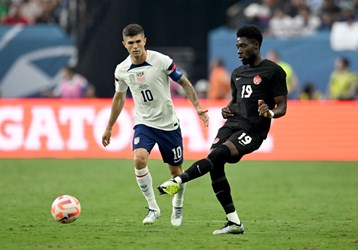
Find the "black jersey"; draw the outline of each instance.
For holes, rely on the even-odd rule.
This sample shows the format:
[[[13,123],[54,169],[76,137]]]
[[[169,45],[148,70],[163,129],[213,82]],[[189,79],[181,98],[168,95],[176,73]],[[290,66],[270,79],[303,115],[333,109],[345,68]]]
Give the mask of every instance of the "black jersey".
[[[237,115],[233,118],[238,121],[238,125],[240,128],[247,129],[256,133],[257,133],[265,139],[270,129],[271,119],[269,119],[259,115],[258,110],[258,100],[262,99],[272,110],[275,106],[274,97],[278,96],[287,95],[286,74],[280,66],[269,60],[265,59],[259,64],[253,67],[246,65],[240,66],[234,70],[231,76],[232,102],[233,104],[237,103],[236,111]]]

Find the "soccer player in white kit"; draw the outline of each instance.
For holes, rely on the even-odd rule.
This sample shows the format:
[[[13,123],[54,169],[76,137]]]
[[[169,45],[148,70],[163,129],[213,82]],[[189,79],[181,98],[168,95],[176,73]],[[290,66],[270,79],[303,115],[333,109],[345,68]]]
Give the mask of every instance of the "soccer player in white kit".
[[[111,112],[107,127],[102,137],[102,145],[109,146],[112,128],[121,112],[125,102],[127,89],[129,88],[133,97],[135,108],[135,115],[134,134],[132,143],[134,158],[134,167],[137,183],[148,204],[148,212],[144,219],[142,224],[152,224],[161,215],[161,211],[156,201],[152,183],[152,178],[147,164],[149,155],[153,147],[157,143],[161,153],[163,161],[167,163],[172,177],[180,175],[183,171],[182,167],[183,157],[183,145],[179,121],[174,108],[170,93],[170,84],[169,77],[182,86],[204,124],[208,127],[208,119],[207,110],[203,110],[199,102],[195,91],[191,83],[183,74],[170,57],[155,51],[145,49],[146,39],[143,28],[137,24],[130,24],[123,29],[123,44],[130,55],[115,68],[115,93],[112,102]],[[172,202],[172,208],[171,222],[173,226],[180,226],[182,222],[182,215],[185,185],[181,186],[181,191],[174,195]]]

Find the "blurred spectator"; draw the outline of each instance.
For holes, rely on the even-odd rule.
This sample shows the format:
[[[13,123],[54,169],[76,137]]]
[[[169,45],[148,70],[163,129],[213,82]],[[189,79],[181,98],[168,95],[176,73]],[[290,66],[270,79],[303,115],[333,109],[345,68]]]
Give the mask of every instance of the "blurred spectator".
[[[340,6],[341,9],[340,14],[338,18],[338,21],[353,22],[357,20],[357,13],[354,5],[352,1],[341,1],[339,6]]]
[[[48,91],[43,94],[48,97],[71,98],[95,97],[95,91],[94,86],[89,84],[86,78],[75,72],[74,68],[70,67],[71,66],[67,66],[62,70],[62,74],[57,86],[55,87],[54,91]]]
[[[251,3],[251,1],[237,1],[237,2],[231,5],[231,6],[227,8],[226,12],[227,20],[228,18],[227,26],[232,29],[235,29],[241,25],[243,20],[245,20],[245,18],[243,14],[243,9],[244,9],[246,5]]]
[[[310,9],[313,14],[318,14],[319,10],[319,9],[321,6],[323,2],[323,0],[307,0],[306,2],[307,5]]]
[[[288,93],[288,98],[292,99],[295,91],[298,87],[298,79],[296,75],[294,70],[290,64],[281,60],[279,53],[277,50],[269,50],[267,53],[266,58],[276,63],[282,67],[286,74],[286,78]]]
[[[274,37],[281,38],[288,38],[294,36],[293,21],[292,17],[291,17],[284,12],[282,8],[277,8],[274,10],[274,14],[272,18],[270,19],[269,24],[269,34]]]
[[[288,1],[281,1],[280,8],[288,15],[292,17],[293,17],[299,14],[299,9],[304,6],[308,6],[307,0],[290,0]]]
[[[207,98],[207,94],[209,82],[205,79],[201,79],[196,82],[194,87],[197,94],[198,98],[203,99]]]
[[[330,35],[330,41],[332,49],[337,51],[344,50],[358,50],[358,22],[356,21],[354,22],[334,22],[332,28]]]
[[[59,18],[60,12],[60,1],[58,0],[45,0],[43,4],[43,11],[40,16],[37,17],[35,21],[37,22],[35,23],[45,23],[49,24],[54,23],[59,23],[60,16]]]
[[[320,15],[321,23],[318,29],[320,31],[331,31],[333,24],[335,21],[335,17],[331,12],[325,11],[323,13],[322,11]]]
[[[3,23],[4,24],[8,25],[19,24],[25,24],[23,25],[29,24],[29,20],[25,17],[23,16],[22,9],[20,4],[16,3],[11,5],[8,15],[4,18]]]
[[[248,5],[243,11],[245,18],[242,19],[242,25],[246,25],[251,24],[258,26],[261,30],[265,31],[268,29],[268,25],[271,14],[271,11],[270,0],[265,0],[258,2],[254,2]]]
[[[0,19],[1,23],[12,24],[16,23],[33,24],[51,24],[55,23],[66,29],[71,25],[76,25],[76,21],[78,20],[78,16],[84,11],[83,6],[83,2],[86,0],[75,0],[71,1],[65,0],[0,0]],[[9,19],[11,18],[16,12],[17,16],[21,16],[21,19],[18,18],[13,20]],[[8,16],[9,17],[6,23],[4,19]]]
[[[318,29],[321,23],[320,19],[317,15],[313,14],[308,6],[300,6],[298,10],[298,14],[293,18],[294,29],[296,30],[296,34],[299,35],[310,35],[316,32]]]
[[[299,100],[318,100],[322,99],[322,94],[317,90],[315,86],[312,82],[309,82],[304,85],[302,90],[299,95]]]
[[[41,16],[43,12],[43,4],[44,0],[16,0],[20,2],[22,14],[29,22],[30,24],[34,24],[35,23],[37,18]]]
[[[351,0],[351,1],[353,4],[356,15],[357,17],[358,13],[358,0]]]
[[[328,84],[328,99],[335,100],[352,100],[356,98],[357,89],[358,83],[358,76],[357,72],[350,71],[350,63],[348,59],[343,57],[338,57],[335,61],[334,69],[330,76],[330,80]]]
[[[336,4],[334,0],[323,0],[323,1],[318,11],[321,16],[323,13],[330,14],[333,20],[337,20],[340,12],[341,11],[340,7]]]
[[[0,23],[4,23],[3,22],[5,18],[8,14],[9,8],[9,0],[0,0]]]
[[[210,63],[210,67],[209,84],[208,88],[207,97],[209,99],[222,99],[229,98],[231,93],[230,86],[230,75],[224,66],[224,64],[222,60],[218,58],[214,58]]]

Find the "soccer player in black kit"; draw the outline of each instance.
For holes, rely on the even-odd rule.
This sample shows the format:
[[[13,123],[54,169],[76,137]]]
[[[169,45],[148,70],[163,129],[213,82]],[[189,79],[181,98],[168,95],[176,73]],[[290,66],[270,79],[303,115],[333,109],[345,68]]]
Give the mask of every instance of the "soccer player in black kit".
[[[269,131],[272,118],[278,118],[286,115],[287,103],[287,96],[286,75],[283,69],[275,63],[261,57],[260,49],[263,39],[261,31],[255,26],[251,25],[241,27],[237,32],[237,38],[236,45],[239,58],[243,65],[237,68],[232,72],[231,79],[231,83],[232,99],[228,106],[222,109],[222,116],[227,120],[223,126],[219,129],[208,156],[196,162],[183,173],[173,179],[166,181],[158,187],[160,194],[166,193],[172,195],[179,191],[179,184],[187,182],[204,175],[210,171],[212,186],[218,200],[222,206],[226,214],[227,222],[223,228],[214,231],[213,234],[244,234],[244,227],[237,213],[232,199],[230,186],[226,177],[224,167],[225,163],[238,163],[243,156],[252,152],[258,149],[266,138]]]

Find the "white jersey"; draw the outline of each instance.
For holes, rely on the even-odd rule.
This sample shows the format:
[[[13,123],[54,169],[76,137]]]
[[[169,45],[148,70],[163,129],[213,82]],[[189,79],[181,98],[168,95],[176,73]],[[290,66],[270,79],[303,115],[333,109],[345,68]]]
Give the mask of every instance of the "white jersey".
[[[126,92],[129,86],[135,105],[135,125],[142,124],[155,128],[163,130],[170,131],[177,129],[179,125],[179,121],[175,111],[170,92],[170,85],[169,76],[175,81],[179,80],[183,73],[178,69],[171,58],[156,51],[147,50],[147,57],[145,62],[139,65],[132,64],[131,60],[129,56],[115,68],[115,92]]]

